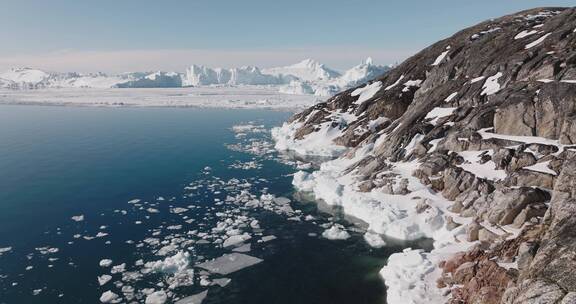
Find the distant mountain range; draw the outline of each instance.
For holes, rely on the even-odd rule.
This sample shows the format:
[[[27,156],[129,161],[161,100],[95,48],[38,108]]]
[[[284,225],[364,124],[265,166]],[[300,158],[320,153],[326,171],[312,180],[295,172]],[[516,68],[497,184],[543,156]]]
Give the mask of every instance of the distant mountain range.
[[[360,64],[351,68],[342,74],[312,59],[307,59],[293,65],[262,69],[252,66],[225,69],[221,68],[211,68],[200,65],[193,65],[186,69],[185,73],[169,72],[140,72],[109,75],[102,73],[85,74],[75,73],[53,73],[31,68],[15,68],[0,74],[0,88],[18,90],[56,88],[160,88],[210,86],[236,86],[257,85],[278,86],[278,91],[289,94],[314,94],[320,96],[328,96],[381,75],[388,71],[392,67],[376,65],[369,58]]]

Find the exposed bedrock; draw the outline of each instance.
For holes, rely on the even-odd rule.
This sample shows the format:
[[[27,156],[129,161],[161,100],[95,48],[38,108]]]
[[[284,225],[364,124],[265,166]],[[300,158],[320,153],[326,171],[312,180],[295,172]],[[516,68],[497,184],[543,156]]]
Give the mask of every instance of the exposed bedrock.
[[[409,189],[399,178],[388,173],[399,162],[418,162],[418,168],[411,173],[420,182],[452,202],[443,224],[450,230],[461,228],[467,241],[476,242],[472,249],[441,262],[442,274],[438,281],[439,287],[449,287],[451,303],[576,303],[576,8],[537,8],[487,21],[466,29],[423,50],[384,75],[358,87],[340,93],[326,101],[295,115],[284,128],[292,127],[294,140],[312,138],[317,134],[331,134],[333,144],[350,148],[341,158],[351,158],[356,151],[370,149],[370,153],[341,174],[355,174],[360,192],[378,191],[395,194],[407,193]],[[456,217],[470,219],[464,227],[456,221]],[[417,208],[425,210],[425,205],[419,204]]]

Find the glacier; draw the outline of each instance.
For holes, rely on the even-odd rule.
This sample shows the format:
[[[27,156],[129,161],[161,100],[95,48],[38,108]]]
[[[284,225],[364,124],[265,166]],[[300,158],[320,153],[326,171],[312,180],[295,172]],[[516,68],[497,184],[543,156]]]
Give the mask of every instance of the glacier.
[[[102,73],[95,73],[83,74],[74,72],[62,73],[48,72],[32,68],[13,68],[0,74],[0,90],[23,91],[49,89],[72,89],[161,88],[204,87],[216,86],[220,87],[261,86],[268,87],[282,94],[299,95],[312,95],[326,97],[383,74],[392,67],[374,64],[370,57],[356,66],[341,73],[311,59],[306,59],[298,63],[286,66],[261,69],[255,66],[248,66],[228,68],[214,68],[194,64],[186,68],[183,73],[159,71],[149,72],[130,72],[113,75]]]

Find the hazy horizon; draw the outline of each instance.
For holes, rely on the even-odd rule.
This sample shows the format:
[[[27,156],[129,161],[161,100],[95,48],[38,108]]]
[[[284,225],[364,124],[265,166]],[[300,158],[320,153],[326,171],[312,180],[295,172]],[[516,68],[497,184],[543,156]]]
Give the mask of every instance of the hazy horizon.
[[[16,67],[30,67],[56,72],[101,72],[114,73],[130,71],[182,71],[191,64],[200,64],[212,67],[232,67],[249,65],[263,67],[289,65],[306,58],[311,58],[341,71],[357,64],[368,56],[372,57],[375,63],[383,65],[400,62],[429,45],[466,27],[491,18],[538,6],[574,6],[573,1],[557,0],[552,2],[538,0],[465,2],[453,0],[437,2],[411,0],[398,3],[370,0],[357,2],[311,1],[296,0],[286,3],[270,3],[260,0],[238,2],[228,1],[197,2],[176,1],[169,4],[149,1],[101,1],[94,3],[60,0],[50,1],[25,0],[6,2],[0,13],[0,26],[11,29],[5,33],[3,47],[0,51],[0,71]]]

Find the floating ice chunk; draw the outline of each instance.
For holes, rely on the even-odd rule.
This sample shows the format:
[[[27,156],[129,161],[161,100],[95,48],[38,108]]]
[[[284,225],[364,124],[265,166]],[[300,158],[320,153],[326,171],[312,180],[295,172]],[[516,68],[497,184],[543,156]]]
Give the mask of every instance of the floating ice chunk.
[[[168,297],[167,296],[166,292],[162,290],[158,291],[157,291],[150,294],[146,297],[145,304],[164,304],[167,300]]]
[[[262,242],[268,242],[276,239],[277,237],[273,235],[269,235],[267,236],[263,236],[261,239]]]
[[[219,287],[224,287],[228,285],[231,281],[231,279],[229,278],[221,278],[219,279],[214,279],[213,282],[215,284],[221,286]]]
[[[109,290],[103,293],[102,294],[99,300],[103,303],[114,303],[116,299],[118,299],[119,296],[113,292]]]
[[[213,273],[217,273],[219,274],[226,275],[243,269],[257,264],[264,260],[258,258],[247,255],[240,253],[233,253],[229,254],[226,254],[216,259],[199,264],[196,266],[205,269]]]
[[[442,52],[435,60],[432,64],[432,66],[436,66],[440,64],[444,59],[449,52],[449,50],[445,50],[447,51]]]
[[[241,243],[250,239],[251,239],[251,236],[249,234],[245,233],[246,234],[238,235],[234,235],[229,237],[224,241],[223,246],[224,248],[229,247],[240,244]]]
[[[70,218],[74,221],[79,222],[84,221],[84,215],[76,215],[78,216],[73,216]]]
[[[164,260],[145,263],[145,267],[153,271],[165,273],[177,273],[182,271],[188,268],[189,262],[189,253],[187,252],[181,251],[173,256],[165,258]]]
[[[351,93],[351,96],[359,96],[357,100],[355,102],[356,104],[360,104],[365,101],[370,99],[371,98],[380,90],[382,86],[382,82],[378,81],[371,84],[369,84],[361,88],[359,88],[355,90]]]
[[[323,237],[327,239],[334,240],[345,240],[349,238],[350,237],[349,233],[345,230],[343,226],[339,224],[335,224],[330,228],[325,230],[322,234]]]
[[[105,274],[103,275],[98,277],[98,281],[100,286],[102,286],[109,282],[112,278],[112,276]]]
[[[186,297],[175,302],[175,304],[200,304],[204,301],[208,294],[208,290],[206,290],[202,292],[191,296]]]
[[[108,236],[108,233],[103,232],[99,232],[96,236],[96,238],[100,238]]]
[[[237,252],[247,252],[251,251],[251,244],[249,243],[236,248],[232,249],[232,251]]]
[[[146,211],[149,213],[159,213],[160,211],[158,209],[152,208],[148,208]]]
[[[177,207],[173,208],[172,209],[171,207],[170,212],[176,214],[187,212],[188,210],[187,208]]]
[[[142,200],[138,199],[133,199],[129,201],[128,200],[128,204],[135,204],[140,202]]]
[[[52,247],[46,246],[44,247],[39,247],[35,248],[36,250],[40,252],[40,254],[44,255],[49,254],[54,254],[59,252],[59,248]]]
[[[371,247],[376,248],[380,248],[385,246],[386,244],[385,242],[379,234],[371,232],[366,232],[364,235],[364,239]]]
[[[523,30],[523,31],[517,34],[514,38],[515,40],[523,38],[531,35],[534,34],[538,33],[538,31],[536,30]]]
[[[124,262],[123,264],[117,265],[112,267],[111,272],[112,274],[121,273],[125,271],[126,264]]]
[[[3,247],[5,248],[0,248],[0,256],[4,253],[6,253],[12,250],[12,247]]]
[[[245,124],[243,125],[234,125],[232,128],[233,132],[238,133],[250,133],[248,132],[255,133],[261,133],[266,131],[264,125]]]
[[[544,41],[551,33],[546,33],[546,34],[542,36],[538,39],[530,43],[525,46],[525,49],[529,49],[533,47],[538,45]]]
[[[498,79],[504,75],[500,72],[499,72],[494,75],[487,78],[483,86],[483,90],[480,95],[491,95],[497,93],[500,89],[500,84],[498,83]]]

